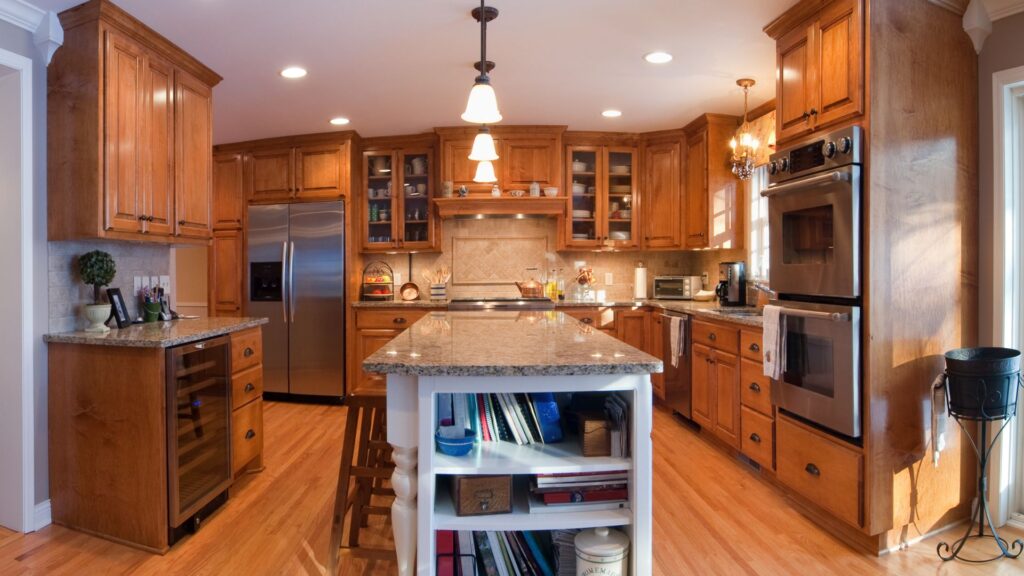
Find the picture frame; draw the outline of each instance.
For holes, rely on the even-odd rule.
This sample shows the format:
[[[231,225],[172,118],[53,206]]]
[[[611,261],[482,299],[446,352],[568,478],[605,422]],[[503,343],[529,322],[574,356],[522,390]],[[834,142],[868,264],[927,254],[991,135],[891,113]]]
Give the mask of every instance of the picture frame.
[[[111,316],[115,321],[119,329],[129,327],[133,322],[120,289],[118,288],[108,288],[106,291],[108,299],[111,304]]]

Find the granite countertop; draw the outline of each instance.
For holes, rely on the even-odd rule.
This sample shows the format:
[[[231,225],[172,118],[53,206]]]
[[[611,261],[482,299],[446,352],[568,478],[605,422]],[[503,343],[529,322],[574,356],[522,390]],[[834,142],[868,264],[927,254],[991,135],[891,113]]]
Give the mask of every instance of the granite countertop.
[[[215,317],[213,318],[189,319],[138,324],[122,329],[112,329],[107,333],[94,333],[79,331],[44,335],[44,341],[50,343],[59,343],[114,346],[148,348],[166,348],[214,337],[262,325],[268,322],[268,318],[243,317],[239,318]]]
[[[435,309],[447,309],[449,302],[446,300],[415,300],[411,301],[395,300],[387,301],[356,301],[352,302],[352,307],[357,309],[362,308],[400,308],[407,307],[412,308]]]
[[[428,376],[550,376],[657,373],[664,369],[660,360],[559,312],[479,312],[475,311],[445,312],[437,311],[429,313],[364,361],[363,368],[371,372]]]

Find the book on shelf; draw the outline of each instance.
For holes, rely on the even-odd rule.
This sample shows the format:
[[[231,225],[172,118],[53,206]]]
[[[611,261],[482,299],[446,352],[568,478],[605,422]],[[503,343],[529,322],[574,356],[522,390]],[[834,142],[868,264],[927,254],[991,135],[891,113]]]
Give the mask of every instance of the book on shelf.
[[[453,564],[456,576],[555,576],[555,558],[550,535],[546,532],[476,531],[458,531],[451,538],[458,546],[456,555],[459,560]],[[439,546],[438,566],[441,567]]]
[[[473,576],[477,574],[476,567],[476,549],[472,532],[468,531],[458,531],[456,543],[457,547],[458,561],[456,565],[458,572],[458,576]]]
[[[534,492],[547,505],[570,504],[587,502],[610,501],[625,501],[628,497],[628,487],[624,484],[610,487],[602,486],[592,488],[574,489],[555,491]]]
[[[436,568],[437,576],[456,576],[455,571],[456,556],[455,547],[455,532],[448,530],[439,530],[435,532],[436,546]]]
[[[558,576],[576,576],[575,536],[581,531],[577,529],[566,529],[552,531],[553,553],[555,564],[555,574]]]
[[[559,406],[553,393],[486,393],[474,394],[452,393],[438,393],[437,398],[437,427],[443,433],[458,435],[468,428],[478,442],[506,441],[521,445],[555,443],[564,440]]]
[[[545,504],[539,495],[532,493],[528,499],[528,510],[530,514],[560,513],[573,512],[602,511],[628,508],[628,500],[601,501],[559,504]]]
[[[624,483],[628,482],[628,470],[618,470],[616,471],[586,472],[539,474],[535,476],[535,484],[539,487],[557,486],[590,485],[595,485],[595,483],[608,484]]]

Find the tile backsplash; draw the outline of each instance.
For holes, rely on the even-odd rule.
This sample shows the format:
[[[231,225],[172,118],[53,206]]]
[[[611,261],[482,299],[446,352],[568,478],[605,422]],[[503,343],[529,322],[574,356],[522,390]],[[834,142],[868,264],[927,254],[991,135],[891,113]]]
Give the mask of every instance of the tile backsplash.
[[[557,253],[557,232],[555,220],[529,218],[525,219],[485,219],[448,220],[444,222],[442,253],[412,254],[410,276],[410,255],[395,255],[367,256],[367,261],[379,259],[388,263],[403,281],[412,281],[420,286],[422,299],[430,296],[421,272],[447,266],[453,273],[448,289],[449,298],[488,296],[519,296],[514,281],[526,279],[526,267],[536,267],[542,270],[559,269],[567,282],[567,294],[576,270],[576,262],[583,262],[594,269],[596,291],[604,291],[607,300],[627,300],[633,297],[634,268],[639,260],[648,268],[648,296],[652,296],[650,283],[655,275],[698,275],[707,271],[711,285],[717,282],[717,266],[720,261],[746,260],[746,253],[743,249],[691,251],[613,252],[579,251]],[[611,274],[611,283],[606,282],[607,274]]]
[[[48,251],[49,261],[49,332],[62,332],[85,328],[86,323],[82,316],[82,306],[92,303],[93,287],[82,283],[78,273],[77,257],[92,250],[102,250],[111,254],[116,264],[116,275],[110,287],[120,288],[130,312],[135,317],[138,313],[138,302],[133,293],[133,277],[138,276],[165,276],[170,274],[170,246],[102,241],[72,241],[68,242],[50,242]]]

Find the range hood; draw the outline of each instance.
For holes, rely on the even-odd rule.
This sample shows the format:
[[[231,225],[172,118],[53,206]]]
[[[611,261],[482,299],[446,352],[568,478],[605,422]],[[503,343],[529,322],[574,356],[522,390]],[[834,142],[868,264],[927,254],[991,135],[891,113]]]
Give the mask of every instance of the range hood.
[[[493,197],[487,196],[471,197],[461,198],[434,198],[437,213],[442,219],[461,218],[511,217],[515,218],[536,217],[556,218],[564,215],[566,208],[566,197]]]

